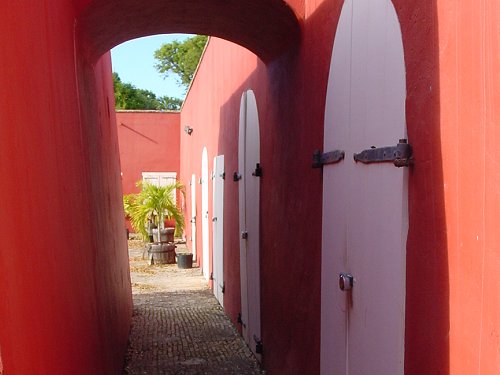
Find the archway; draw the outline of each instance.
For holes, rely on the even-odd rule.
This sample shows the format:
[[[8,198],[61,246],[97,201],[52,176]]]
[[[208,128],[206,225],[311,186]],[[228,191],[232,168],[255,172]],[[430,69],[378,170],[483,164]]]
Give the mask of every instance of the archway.
[[[197,0],[152,0],[139,2],[132,0],[117,1],[94,0],[84,7],[76,23],[77,33],[83,48],[92,63],[96,61],[100,56],[113,47],[128,40],[149,35],[175,33],[193,33],[216,36],[236,43],[252,51],[265,62],[269,62],[298,42],[300,31],[298,19],[286,2],[282,0],[260,0],[248,1],[228,0],[224,1],[214,0],[203,1]]]

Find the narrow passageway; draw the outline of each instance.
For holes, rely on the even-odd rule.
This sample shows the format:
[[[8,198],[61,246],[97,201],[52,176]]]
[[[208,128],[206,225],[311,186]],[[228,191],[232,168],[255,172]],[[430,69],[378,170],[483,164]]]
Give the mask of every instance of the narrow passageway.
[[[243,375],[257,375],[264,374],[251,352],[226,316],[211,291],[207,286],[199,268],[185,269],[178,269],[177,265],[149,266],[142,258],[143,247],[141,242],[130,240],[129,245],[129,252],[134,305],[132,324],[126,361],[123,374],[128,375],[138,374],[167,375],[173,374],[180,375],[222,375],[226,374]]]

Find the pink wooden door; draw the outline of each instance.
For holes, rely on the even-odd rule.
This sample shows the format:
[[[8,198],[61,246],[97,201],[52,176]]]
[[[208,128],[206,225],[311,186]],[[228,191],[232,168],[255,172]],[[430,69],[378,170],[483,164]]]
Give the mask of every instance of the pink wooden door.
[[[206,280],[209,280],[210,273],[209,264],[210,266],[209,233],[209,195],[208,182],[209,178],[208,165],[208,155],[206,147],[204,147],[202,153],[202,161],[201,184],[202,200],[201,204],[202,208],[202,271],[204,276]]]
[[[214,158],[213,189],[213,212],[212,223],[213,244],[212,248],[213,254],[213,288],[214,294],[221,305],[224,306],[223,298],[224,296],[224,274],[223,270],[224,266],[224,243],[223,239],[224,221],[224,155],[219,155]]]
[[[402,375],[404,371],[405,296],[406,240],[408,223],[407,206],[407,168],[397,168],[391,163],[362,164],[354,162],[353,155],[371,147],[395,146],[399,140],[406,137],[405,110],[405,71],[402,39],[397,15],[390,0],[345,0],[336,34],[331,63],[326,106],[324,151],[343,150],[346,158],[336,164],[323,166],[323,205],[321,340],[321,374],[350,375]],[[352,291],[341,290],[339,283],[340,274],[354,276]]]
[[[190,183],[191,187],[191,250],[193,254],[193,260],[197,260],[196,234],[196,178],[195,174],[192,174]]]

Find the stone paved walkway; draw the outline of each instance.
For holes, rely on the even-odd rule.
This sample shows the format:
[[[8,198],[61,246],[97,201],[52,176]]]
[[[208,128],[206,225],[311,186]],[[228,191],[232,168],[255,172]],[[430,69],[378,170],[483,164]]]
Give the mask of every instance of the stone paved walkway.
[[[208,288],[199,268],[180,270],[177,265],[149,266],[142,258],[142,249],[137,241],[129,241],[129,248],[134,305],[133,319],[124,375],[227,375],[262,375],[256,360],[239,335]]]

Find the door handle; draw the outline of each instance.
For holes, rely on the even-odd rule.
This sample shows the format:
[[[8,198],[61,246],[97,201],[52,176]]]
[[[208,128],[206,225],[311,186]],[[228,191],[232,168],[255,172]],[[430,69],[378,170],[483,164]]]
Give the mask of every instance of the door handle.
[[[344,291],[348,291],[352,290],[354,282],[354,279],[352,275],[344,273],[340,273],[339,276],[339,286],[340,290]]]

